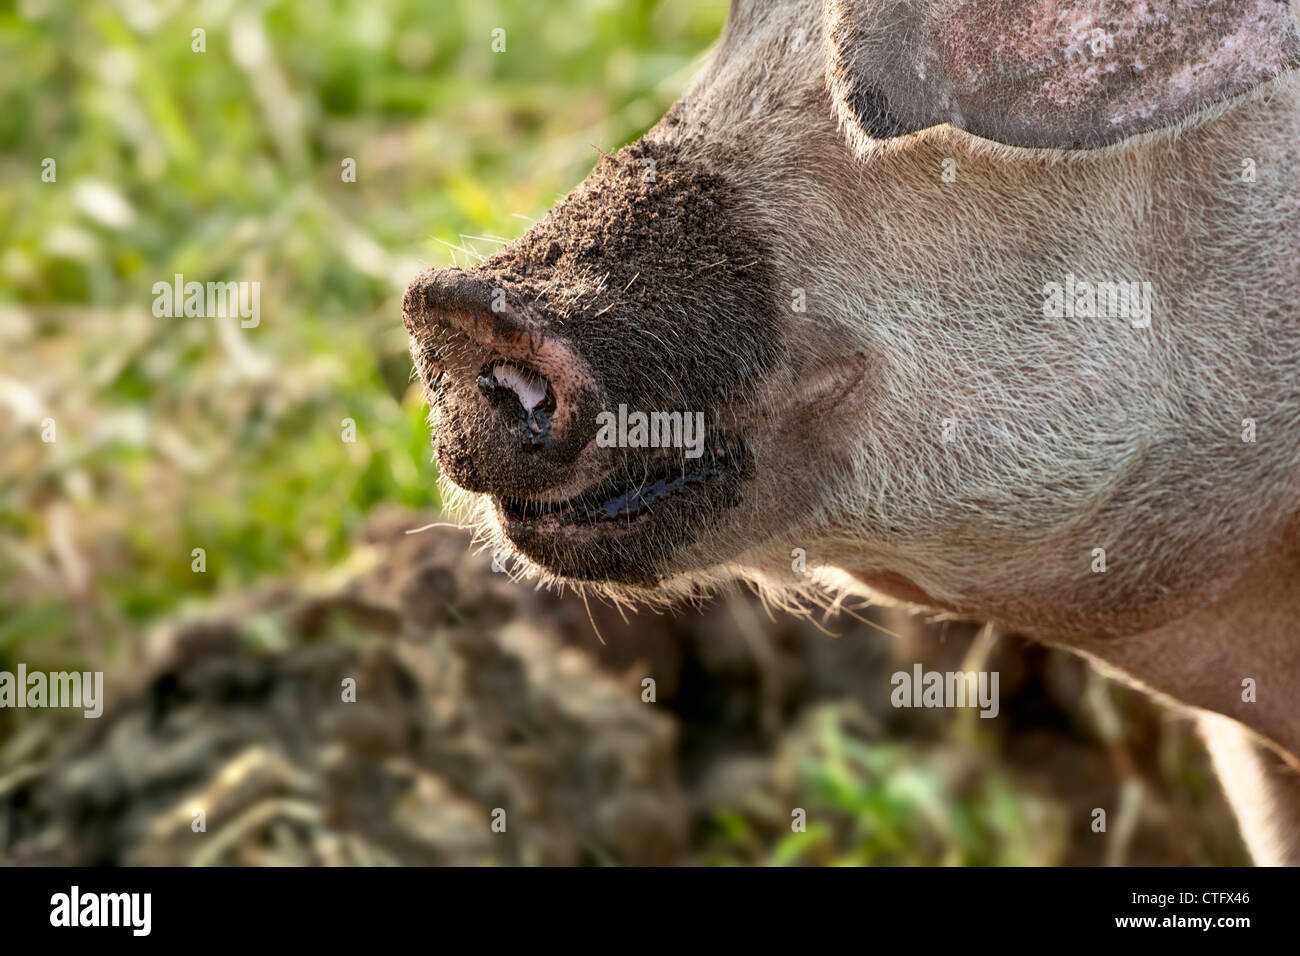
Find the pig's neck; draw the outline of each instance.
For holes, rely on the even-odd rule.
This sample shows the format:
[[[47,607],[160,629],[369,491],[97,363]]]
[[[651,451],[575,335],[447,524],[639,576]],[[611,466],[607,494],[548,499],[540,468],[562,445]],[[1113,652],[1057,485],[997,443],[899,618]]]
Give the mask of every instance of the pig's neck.
[[[894,574],[860,573],[852,575],[875,594],[906,603],[1006,622],[1011,629],[1072,649],[1177,702],[1233,717],[1279,749],[1285,760],[1300,771],[1300,522],[1298,518],[1265,556],[1248,565],[1244,573],[1220,586],[1212,595],[1208,588],[1163,608],[1147,608],[1130,621],[1131,627],[1125,636],[1115,636],[1114,620],[1107,620],[1108,637],[1064,636],[1049,624],[1026,618],[1023,607],[954,607],[932,597],[908,579]],[[1253,679],[1255,701],[1243,700],[1246,678]]]
[[[1295,525],[1269,556],[1246,571],[1219,594],[1215,600],[1146,632],[1127,637],[1067,641],[1069,646],[1120,671],[1153,690],[1186,704],[1233,717],[1282,750],[1287,761],[1300,770],[1300,536]],[[1254,682],[1254,701],[1244,700],[1246,678]]]

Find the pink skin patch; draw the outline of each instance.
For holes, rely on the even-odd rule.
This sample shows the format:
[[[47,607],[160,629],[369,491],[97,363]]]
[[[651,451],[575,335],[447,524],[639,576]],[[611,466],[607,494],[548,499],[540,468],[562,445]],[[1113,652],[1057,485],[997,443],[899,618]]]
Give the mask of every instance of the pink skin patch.
[[[953,104],[959,116],[995,127],[1056,129],[1086,138],[1089,125],[1108,140],[1169,123],[1200,108],[1271,78],[1300,61],[1300,45],[1289,8],[1276,0],[1209,0],[1194,4],[1172,0],[957,0],[933,6],[929,26],[940,71],[950,79]]]

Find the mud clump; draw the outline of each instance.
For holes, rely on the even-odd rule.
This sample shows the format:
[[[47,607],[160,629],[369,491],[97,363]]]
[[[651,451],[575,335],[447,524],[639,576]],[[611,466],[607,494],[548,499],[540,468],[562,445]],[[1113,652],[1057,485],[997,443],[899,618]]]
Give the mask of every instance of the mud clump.
[[[8,862],[62,864],[488,864],[671,863],[684,850],[682,799],[674,774],[675,731],[670,716],[645,705],[579,653],[513,615],[515,588],[478,561],[466,561],[467,540],[459,534],[407,537],[400,521],[386,561],[326,598],[283,593],[243,603],[217,620],[175,627],[164,637],[148,679],[98,721],[31,725],[19,738],[0,774],[0,854]],[[345,680],[355,684],[355,702],[344,700]],[[203,810],[204,832],[195,832],[195,810]]]

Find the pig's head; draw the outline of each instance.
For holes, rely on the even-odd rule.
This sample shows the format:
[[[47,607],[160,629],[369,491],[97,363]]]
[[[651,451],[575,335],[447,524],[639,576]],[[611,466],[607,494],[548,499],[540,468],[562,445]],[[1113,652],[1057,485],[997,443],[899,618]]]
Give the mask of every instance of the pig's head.
[[[799,588],[801,565],[839,569],[880,595],[999,618],[1038,633],[1125,632],[1160,618],[1280,529],[1296,512],[1300,259],[1300,96],[1293,72],[1300,50],[1291,8],[1275,0],[741,0],[710,63],[672,110],[641,141],[599,161],[590,176],[526,234],[474,268],[431,270],[413,281],[403,305],[416,365],[428,393],[438,464],[487,528],[543,576],[651,597],[738,575]]]

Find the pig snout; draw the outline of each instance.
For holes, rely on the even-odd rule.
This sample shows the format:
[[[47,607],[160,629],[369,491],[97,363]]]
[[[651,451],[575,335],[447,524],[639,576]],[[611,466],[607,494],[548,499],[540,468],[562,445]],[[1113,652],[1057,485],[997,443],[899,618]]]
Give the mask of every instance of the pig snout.
[[[499,497],[537,495],[566,481],[578,456],[594,435],[595,407],[599,404],[597,384],[574,348],[557,336],[544,317],[506,299],[504,290],[463,269],[426,271],[408,288],[403,309],[416,351],[414,360],[430,394],[437,454],[447,476],[462,488]]]
[[[650,585],[684,549],[695,547],[699,567],[713,562],[706,552],[724,522],[740,527],[744,484],[755,475],[748,423],[785,354],[774,274],[763,241],[748,227],[737,185],[669,144],[642,141],[600,161],[586,181],[525,234],[473,268],[426,271],[409,286],[403,305],[413,356],[430,402],[433,440],[443,478],[480,498],[463,498],[534,564],[565,578]]]

